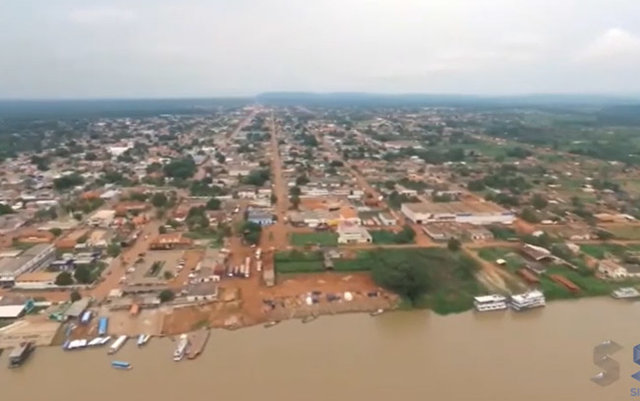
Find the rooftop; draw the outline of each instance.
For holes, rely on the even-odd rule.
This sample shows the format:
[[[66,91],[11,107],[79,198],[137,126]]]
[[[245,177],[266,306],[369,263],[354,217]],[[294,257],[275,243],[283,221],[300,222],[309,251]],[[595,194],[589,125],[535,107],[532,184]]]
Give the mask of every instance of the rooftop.
[[[442,202],[430,202],[406,203],[402,205],[415,213],[446,214],[458,214],[473,213],[477,214],[494,213],[504,213],[508,211],[493,202],[483,202],[471,200],[463,200],[465,201]]]

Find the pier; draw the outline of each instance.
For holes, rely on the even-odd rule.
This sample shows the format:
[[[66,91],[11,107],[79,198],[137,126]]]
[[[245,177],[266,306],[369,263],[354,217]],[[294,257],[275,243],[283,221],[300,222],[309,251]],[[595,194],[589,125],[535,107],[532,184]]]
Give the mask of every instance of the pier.
[[[204,328],[188,334],[189,346],[187,351],[187,355],[188,359],[194,359],[200,355],[204,349],[206,345],[210,335],[210,330],[207,328]]]

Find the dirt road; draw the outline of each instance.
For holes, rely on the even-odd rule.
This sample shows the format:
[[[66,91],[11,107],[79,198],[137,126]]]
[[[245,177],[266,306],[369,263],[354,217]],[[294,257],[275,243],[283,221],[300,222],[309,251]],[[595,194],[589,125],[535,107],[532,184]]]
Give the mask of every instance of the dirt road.
[[[287,228],[285,219],[289,206],[288,191],[287,184],[283,176],[282,164],[278,145],[279,133],[279,128],[272,113],[270,118],[271,136],[270,144],[271,148],[272,174],[273,180],[273,190],[277,200],[275,206],[275,212],[278,220],[271,226],[266,228],[263,232],[260,244],[264,247],[274,247],[277,249],[284,249],[288,246],[287,233]]]

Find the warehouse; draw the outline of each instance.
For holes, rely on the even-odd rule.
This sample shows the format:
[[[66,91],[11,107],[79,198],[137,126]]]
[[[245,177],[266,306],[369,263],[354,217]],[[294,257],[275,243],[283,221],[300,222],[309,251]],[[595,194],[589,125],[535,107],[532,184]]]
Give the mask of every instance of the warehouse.
[[[448,222],[465,223],[477,225],[501,223],[504,224],[512,224],[515,218],[515,214],[502,208],[496,204],[489,202],[470,201],[460,201],[436,203],[432,202],[404,203],[401,207],[402,213],[410,220],[415,223],[420,224],[436,222]]]

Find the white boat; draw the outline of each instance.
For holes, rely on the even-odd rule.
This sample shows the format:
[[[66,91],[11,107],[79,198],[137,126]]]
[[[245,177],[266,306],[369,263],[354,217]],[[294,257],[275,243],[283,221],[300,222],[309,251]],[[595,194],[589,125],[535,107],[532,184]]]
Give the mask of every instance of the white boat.
[[[105,336],[107,337],[103,337],[100,342],[99,345],[104,345],[108,343],[111,339],[113,337],[109,336]]]
[[[109,354],[113,354],[117,352],[124,344],[128,338],[126,335],[122,335],[117,338],[109,348],[108,353]]]
[[[632,287],[625,287],[614,290],[611,295],[615,298],[618,299],[622,299],[635,298],[640,297],[640,292],[636,289]]]
[[[544,294],[538,290],[533,290],[528,292],[520,294],[512,295],[509,304],[514,310],[518,311],[530,309],[538,307],[542,307],[546,305]]]
[[[87,345],[91,347],[101,345],[101,341],[104,339],[101,337],[97,337],[93,339],[92,339]]]
[[[477,311],[482,312],[489,311],[502,310],[507,309],[507,298],[501,295],[497,294],[490,294],[492,295],[480,296],[474,297],[474,306]]]
[[[181,361],[183,358],[186,352],[186,350],[188,346],[189,340],[188,342],[188,337],[186,334],[182,334],[179,338],[178,343],[174,352],[173,356],[173,360],[176,361]]]
[[[152,336],[145,334],[140,334],[137,339],[137,344],[138,346],[142,346],[146,344]]]
[[[73,340],[69,342],[66,349],[69,350],[73,350],[83,348],[87,346],[88,342],[86,339],[76,339],[78,340]]]

